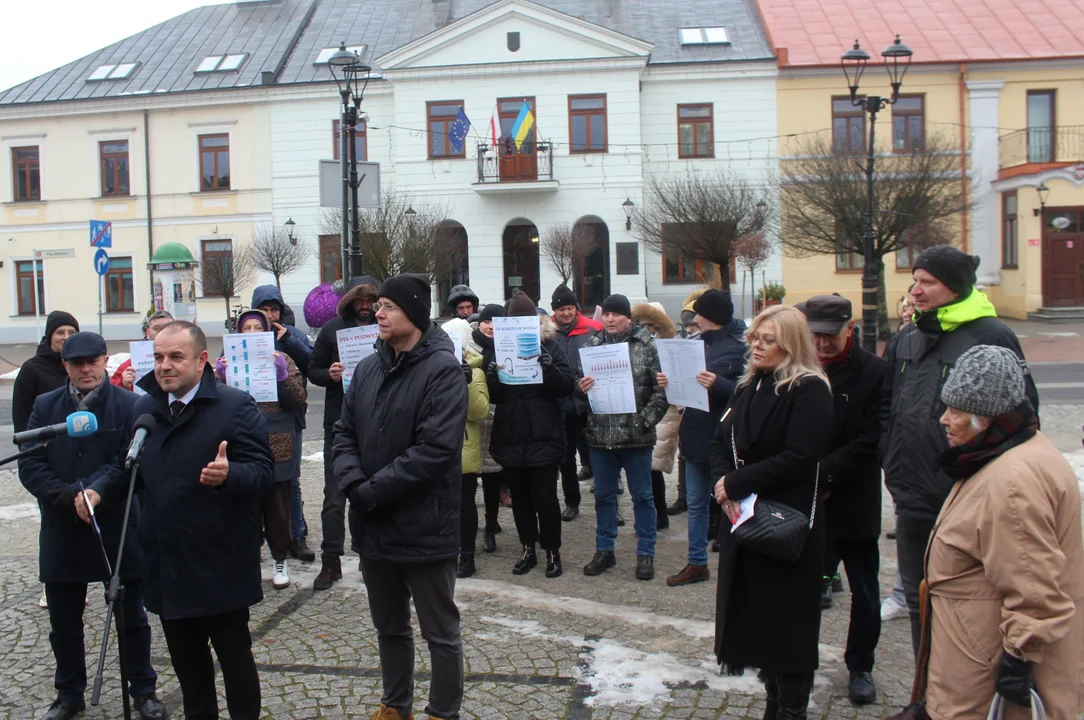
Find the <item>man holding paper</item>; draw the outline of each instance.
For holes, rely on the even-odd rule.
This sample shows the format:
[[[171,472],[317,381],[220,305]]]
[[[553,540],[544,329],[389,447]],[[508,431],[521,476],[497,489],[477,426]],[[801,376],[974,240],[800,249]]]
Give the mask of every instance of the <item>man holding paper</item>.
[[[634,506],[635,528],[638,540],[636,578],[643,580],[652,580],[657,528],[651,483],[652,450],[656,442],[655,427],[667,411],[668,403],[657,379],[660,369],[658,354],[650,331],[631,321],[631,306],[626,296],[610,295],[601,305],[604,331],[591,337],[580,351],[577,391],[591,403],[587,432],[595,478],[596,550],[594,558],[584,568],[585,576],[599,575],[616,564],[614,549],[617,532],[617,487],[621,469],[625,471]],[[592,352],[600,349],[624,350],[613,358],[597,364],[590,361]],[[597,396],[603,382],[608,385],[605,398]],[[632,398],[626,398],[624,390],[631,390]]]
[[[143,373],[138,366],[137,368],[135,347],[138,343],[132,343],[131,357],[120,365],[110,379],[111,384],[133,392],[136,382],[144,375],[153,370],[153,341],[163,327],[173,321],[173,316],[167,311],[158,311],[146,318],[143,323],[144,339],[142,343],[149,345],[146,349],[150,362],[145,364]]]

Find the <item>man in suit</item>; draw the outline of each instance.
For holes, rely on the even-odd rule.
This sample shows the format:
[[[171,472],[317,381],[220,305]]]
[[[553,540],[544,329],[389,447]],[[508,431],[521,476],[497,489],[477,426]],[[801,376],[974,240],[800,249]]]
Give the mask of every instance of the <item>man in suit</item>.
[[[132,415],[151,414],[157,423],[140,456],[140,473],[143,490],[143,516],[139,527],[143,550],[143,572],[146,608],[160,616],[171,659],[182,691],[186,719],[191,720],[219,718],[211,644],[222,667],[229,716],[235,720],[256,720],[261,717],[261,689],[251,649],[248,608],[262,600],[260,560],[261,520],[259,497],[270,489],[274,479],[274,463],[265,419],[250,395],[216,382],[207,354],[206,336],[196,324],[175,320],[160,331],[154,342],[155,370],[137,384],[148,393],[137,401]],[[93,483],[88,495],[91,502],[109,505],[123,501],[124,483],[103,479]],[[80,497],[76,503],[78,512],[87,519]]]

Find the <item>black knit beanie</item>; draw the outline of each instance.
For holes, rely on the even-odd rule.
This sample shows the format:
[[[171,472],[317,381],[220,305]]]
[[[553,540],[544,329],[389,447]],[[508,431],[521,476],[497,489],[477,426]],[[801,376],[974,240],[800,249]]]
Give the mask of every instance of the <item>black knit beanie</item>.
[[[602,308],[603,312],[611,312],[621,314],[631,319],[632,314],[630,302],[626,296],[619,294],[612,294],[605,299],[602,304]]]
[[[47,342],[51,342],[52,335],[58,328],[66,325],[72,327],[78,332],[80,328],[78,321],[74,316],[67,312],[58,310],[49,313],[46,320],[44,338]]]
[[[694,303],[693,307],[696,313],[714,323],[724,326],[730,323],[733,318],[734,308],[733,303],[729,294],[716,289],[708,289]]]
[[[517,290],[508,301],[506,307],[506,312],[509,317],[528,317],[537,315],[537,307],[535,303],[527,294],[520,290]]]
[[[554,291],[551,298],[551,306],[554,311],[561,307],[570,306],[575,306],[579,308],[578,300],[574,292],[566,284],[560,284]]]
[[[429,328],[431,305],[430,285],[427,276],[416,274],[403,274],[386,279],[380,287],[378,294],[379,298],[386,298],[400,307],[412,324],[420,330],[424,331]]]
[[[478,317],[478,322],[492,321],[494,317],[505,317],[506,313],[504,307],[499,304],[492,303],[484,306]]]
[[[924,269],[940,281],[961,298],[968,296],[976,282],[976,270],[980,262],[980,257],[966,254],[952,246],[935,246],[922,251],[915,260],[912,270]]]

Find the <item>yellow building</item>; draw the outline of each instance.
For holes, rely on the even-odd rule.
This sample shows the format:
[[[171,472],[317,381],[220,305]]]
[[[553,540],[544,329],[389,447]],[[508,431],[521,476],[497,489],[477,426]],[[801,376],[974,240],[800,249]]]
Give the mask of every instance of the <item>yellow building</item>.
[[[892,14],[871,0],[851,0],[827,10],[793,0],[757,0],[765,28],[778,57],[777,105],[781,163],[796,155],[802,134],[822,132],[837,144],[865,149],[869,130],[869,114],[851,104],[839,58],[857,39],[873,57],[860,84],[859,94],[891,95],[888,75],[881,66],[880,52],[898,35],[915,53],[900,89],[900,101],[878,113],[876,155],[882,163],[895,151],[918,146],[936,135],[961,158],[953,172],[967,191],[969,206],[952,221],[955,245],[981,258],[978,279],[1004,317],[1055,317],[1058,308],[1079,308],[1084,319],[1084,120],[1084,78],[1079,70],[1084,48],[1084,26],[1057,14],[1058,33],[1045,32],[1043,14],[1020,18],[1013,8],[984,0],[967,0],[958,14],[924,0],[911,4],[906,15]],[[783,274],[789,303],[817,294],[838,291],[860,306],[862,256],[849,253],[808,258],[784,257]],[[886,297],[892,317],[910,283],[911,251],[885,256]],[[981,30],[971,23],[982,17]]]

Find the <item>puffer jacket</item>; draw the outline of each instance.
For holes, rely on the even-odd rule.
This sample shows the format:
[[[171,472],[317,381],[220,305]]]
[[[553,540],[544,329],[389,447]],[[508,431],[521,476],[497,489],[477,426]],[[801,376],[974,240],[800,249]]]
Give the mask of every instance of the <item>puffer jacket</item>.
[[[605,344],[628,343],[636,401],[637,413],[602,415],[589,412],[586,437],[588,446],[605,449],[630,448],[651,448],[656,444],[657,436],[655,427],[663,418],[669,406],[666,400],[664,390],[657,385],[657,375],[660,371],[660,364],[653,338],[647,329],[641,325],[633,323],[627,332],[612,336],[604,330],[595,334],[585,343],[584,347],[593,347]],[[576,393],[585,400],[588,396],[580,391],[578,381],[583,378],[582,364],[577,357]]]
[[[993,345],[1007,348],[1016,354],[1024,368],[1026,396],[1037,413],[1039,406],[1039,397],[1015,333],[996,319],[996,311],[984,293],[974,289],[969,296],[939,308],[916,314],[915,321],[900,331],[898,340],[886,355],[889,371],[882,394],[880,455],[886,484],[895,502],[897,514],[906,518],[934,521],[954,482],[938,467],[938,458],[949,446],[939,419],[946,408],[941,399],[941,390],[959,356],[976,345]]]
[[[472,379],[468,386],[468,405],[462,456],[462,471],[463,475],[479,473],[482,467],[482,425],[484,420],[489,417],[489,393],[485,375],[482,369],[482,358],[479,354],[468,352],[467,364],[472,368]]]
[[[482,451],[481,474],[494,474],[502,471],[501,465],[494,460],[490,451],[491,437],[495,409],[495,405],[490,403],[487,417],[482,420],[480,424],[481,433],[480,440]],[[493,340],[484,336],[478,329],[478,323],[474,321],[471,325],[471,330],[466,349],[481,356],[482,360],[481,366],[483,370],[495,359]]]

